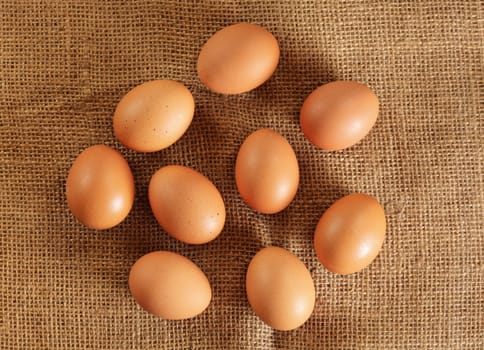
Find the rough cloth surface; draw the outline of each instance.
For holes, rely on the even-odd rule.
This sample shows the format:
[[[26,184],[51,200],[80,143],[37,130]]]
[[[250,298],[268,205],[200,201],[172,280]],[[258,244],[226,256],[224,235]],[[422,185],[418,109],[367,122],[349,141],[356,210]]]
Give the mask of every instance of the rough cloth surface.
[[[68,1],[6,0],[0,1],[0,289],[0,349],[474,349],[483,349],[484,270],[482,140],[482,2],[478,1],[196,1]],[[227,225],[218,240],[202,246],[189,246],[173,240],[159,227],[151,213],[147,198],[148,181],[156,169],[169,163],[191,166],[209,177],[223,193],[227,209]],[[65,203],[65,178],[74,159],[85,147],[101,143],[115,147],[127,158],[136,179],[136,204],[126,221],[111,230],[98,232],[85,228],[72,217]],[[146,80],[170,78],[184,83],[193,93],[197,104],[194,120],[185,136],[168,150],[142,155],[122,147],[113,137],[112,116],[117,102],[131,88]],[[219,28],[242,21],[258,23],[273,32],[281,45],[281,61],[273,77],[258,89],[240,96],[223,96],[209,92],[196,77],[196,58],[203,43]],[[337,198],[355,191],[373,194],[387,210],[388,231],[383,250],[372,265],[360,273],[346,276],[331,274],[318,263],[312,245],[313,231],[320,216]],[[314,314],[304,326],[292,332],[277,332],[262,323],[252,312],[245,295],[245,272],[252,255],[269,244],[284,247],[299,256],[311,271],[318,292]],[[161,248],[187,255],[203,269],[212,283],[213,300],[207,311],[195,319],[175,322],[158,319],[142,311],[131,298],[126,282],[131,264],[141,255]],[[370,86],[380,98],[381,110],[376,126],[362,142],[342,152],[322,152],[305,140],[298,123],[298,112],[305,97],[317,86],[338,79],[358,80]],[[294,147],[301,169],[300,189],[290,208],[276,215],[261,215],[250,210],[238,196],[234,180],[234,164],[239,145],[250,132],[266,126],[281,132]]]

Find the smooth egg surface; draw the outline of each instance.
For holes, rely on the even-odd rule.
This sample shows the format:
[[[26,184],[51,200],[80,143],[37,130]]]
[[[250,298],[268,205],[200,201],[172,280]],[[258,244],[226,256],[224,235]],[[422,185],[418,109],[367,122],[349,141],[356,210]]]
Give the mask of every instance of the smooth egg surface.
[[[114,227],[125,219],[132,207],[134,201],[135,189],[133,175],[127,162],[119,152],[105,145],[95,145],[84,150],[75,160],[69,172],[66,183],[66,195],[68,206],[75,217],[87,227],[100,230]]]
[[[368,86],[352,81],[336,81],[321,86],[312,92],[303,103],[300,114],[300,123],[303,133],[315,145],[326,150],[340,150],[354,145],[366,136],[375,124],[379,110],[379,101],[374,92]]]
[[[215,33],[203,46],[199,55],[197,66],[198,75],[202,83],[212,91],[224,94],[238,94],[252,90],[264,83],[274,72],[278,64],[280,52],[278,43],[274,35],[260,25],[245,23],[239,23],[224,28]]]
[[[156,251],[145,255],[138,259],[131,268],[128,283],[132,296],[143,309],[152,314],[165,319],[176,320],[192,318],[203,312],[210,304],[212,293],[209,281],[201,269],[189,259],[181,255],[167,251]]]
[[[349,274],[357,272],[365,268],[375,259],[382,247],[386,231],[386,221],[384,209],[375,198],[367,194],[355,193],[344,197],[335,202],[321,217],[315,230],[314,243],[317,256],[321,263],[330,271],[340,274]]]
[[[220,193],[213,183],[206,177],[197,171],[187,167],[175,165],[161,167],[152,177],[149,186],[149,201],[154,215],[160,225],[173,237],[183,242],[191,244],[203,244],[215,239],[221,232],[224,226],[226,214],[224,202]]]
[[[312,277],[303,262],[296,256],[283,248],[275,247],[268,247],[261,250],[254,256],[249,265],[246,276],[246,289],[249,302],[253,310],[259,318],[274,329],[285,331],[291,330],[299,327],[306,322],[313,312],[315,301],[315,289]]]
[[[260,129],[249,135],[241,146],[236,159],[235,174],[236,184],[239,192],[244,201],[253,209],[262,213],[271,214],[281,211],[287,207],[296,195],[299,182],[299,168],[296,156],[291,146],[283,136],[270,129]]]
[[[191,92],[181,83],[170,80],[154,80],[137,86],[127,93],[120,101],[114,113],[113,124],[115,136],[124,146],[139,152],[155,152],[168,147],[181,138],[188,128],[193,118],[195,105]]]

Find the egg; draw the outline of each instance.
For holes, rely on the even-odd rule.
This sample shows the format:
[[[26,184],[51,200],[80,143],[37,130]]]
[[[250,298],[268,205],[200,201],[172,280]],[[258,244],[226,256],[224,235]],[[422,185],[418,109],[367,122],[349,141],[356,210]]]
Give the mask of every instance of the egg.
[[[138,259],[131,268],[128,283],[131,294],[136,301],[143,309],[152,314],[165,319],[176,320],[192,318],[203,312],[210,304],[212,293],[209,281],[201,269],[189,259],[181,255],[167,251],[156,251],[145,255]]]
[[[292,253],[280,247],[266,247],[258,252],[252,259],[248,267],[246,278],[246,289],[249,302],[256,315],[265,323],[277,330],[286,331],[298,328],[308,320],[313,311],[315,303],[315,288],[311,275],[302,261]]]
[[[313,91],[304,102],[300,114],[300,125],[305,136],[315,145],[325,150],[340,150],[354,145],[366,136],[375,124],[379,110],[378,98],[372,90],[363,84],[352,81],[336,81],[324,85]]]
[[[149,201],[154,215],[160,225],[173,237],[183,242],[191,244],[202,244],[213,240],[220,234],[224,226],[226,214],[224,202],[220,193],[213,183],[205,176],[190,168],[176,165],[161,167],[152,177],[149,186]]]
[[[212,91],[223,94],[240,94],[254,89],[262,84],[272,76],[278,64],[280,53],[278,43],[274,35],[260,25],[245,23],[239,23],[224,28],[215,33],[203,46],[198,58],[197,69],[201,82]]]
[[[113,119],[114,134],[123,145],[138,152],[154,152],[167,148],[181,138],[188,128],[193,118],[195,105],[191,92],[181,83],[169,80],[154,80],[135,87],[122,98],[116,108]]]
[[[68,206],[75,217],[87,227],[100,230],[114,227],[125,219],[132,208],[135,192],[134,179],[128,163],[119,152],[105,145],[95,145],[84,150],[75,160],[69,172],[66,183],[66,195]]]
[[[365,268],[375,259],[382,247],[386,231],[386,221],[384,209],[374,197],[366,194],[355,193],[344,197],[335,202],[321,217],[316,228],[314,238],[314,244],[317,256],[321,263],[330,271],[340,274],[349,274],[357,272]]]
[[[245,202],[253,209],[261,213],[270,214],[276,213],[286,208],[296,195],[299,182],[299,170],[297,158],[291,146],[283,136],[270,129],[261,129],[254,132],[247,137],[241,146],[237,156],[235,168],[235,178],[238,191]]]

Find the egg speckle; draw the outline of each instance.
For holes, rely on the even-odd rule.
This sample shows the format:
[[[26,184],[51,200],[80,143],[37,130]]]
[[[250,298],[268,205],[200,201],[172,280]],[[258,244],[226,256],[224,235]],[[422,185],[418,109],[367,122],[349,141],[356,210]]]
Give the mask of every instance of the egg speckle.
[[[149,186],[149,201],[154,215],[159,223],[171,236],[185,243],[196,244],[206,243],[216,238],[221,232],[224,226],[226,213],[223,199],[219,191],[209,179],[195,170],[182,166],[172,165],[161,168],[152,176]]]
[[[191,92],[181,83],[169,80],[155,80],[138,85],[126,94],[120,101],[114,113],[113,124],[115,136],[124,146],[139,152],[155,152],[168,147],[181,138],[188,128],[193,118],[195,105]]]

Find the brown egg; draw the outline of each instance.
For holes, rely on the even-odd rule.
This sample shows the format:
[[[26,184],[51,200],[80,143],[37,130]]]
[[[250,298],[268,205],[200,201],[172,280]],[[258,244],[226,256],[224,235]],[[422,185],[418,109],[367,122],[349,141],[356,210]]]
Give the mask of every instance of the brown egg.
[[[269,214],[278,212],[286,208],[296,195],[299,182],[299,169],[296,156],[291,146],[283,136],[270,129],[260,129],[249,135],[241,146],[236,160],[235,177],[238,190],[241,196],[250,207],[259,212]]]
[[[377,200],[370,195],[355,193],[342,198],[334,203],[322,216],[316,228],[314,240],[315,248],[318,258],[327,269],[335,273],[344,274],[350,274],[361,270],[368,266],[376,257],[381,249],[384,241],[386,229],[386,222],[384,210]]]
[[[209,305],[212,295],[210,284],[206,276],[197,265],[187,258],[176,253],[165,251],[156,251],[145,255],[138,259],[132,267],[130,271],[128,284],[133,297],[140,306],[148,312],[165,319],[175,320],[191,318],[203,312]]]
[[[372,128],[377,119],[379,108],[378,98],[367,86],[353,81],[336,81],[324,85],[313,91],[305,100],[300,113],[300,122],[302,130],[308,139],[317,146],[326,150],[340,150],[354,145],[366,136]]]
[[[202,47],[198,60],[197,69],[199,77],[203,84],[215,92],[225,94],[238,94],[252,90],[264,83],[274,72],[278,64],[280,52],[278,42],[270,32],[258,25],[246,23],[240,23],[223,28],[214,34]]]
[[[183,242],[193,244],[203,244],[216,238],[221,232],[224,226],[226,213],[222,196],[213,183],[206,177],[193,169],[182,166],[172,165],[161,168],[152,176],[149,186],[149,199],[152,210],[158,222],[171,236]]]
[[[139,152],[154,152],[168,147],[181,138],[188,128],[193,118],[194,112],[194,100],[192,94],[183,84],[169,80],[155,80],[137,86],[127,93],[120,101],[114,113],[113,123],[115,136],[124,146]]]
[[[84,150],[75,160],[69,172],[66,183],[66,194],[68,206],[75,217],[86,226],[99,230],[111,228],[124,220],[132,208],[135,190],[133,177],[128,164],[121,154],[115,150],[105,145],[95,145]]]
[[[295,329],[306,322],[313,312],[315,301],[315,287],[311,276],[303,262],[290,252],[282,248],[276,247],[268,247],[261,250],[254,256],[249,265],[246,277],[246,287],[248,299],[252,308],[259,318],[273,328],[284,331]]]

